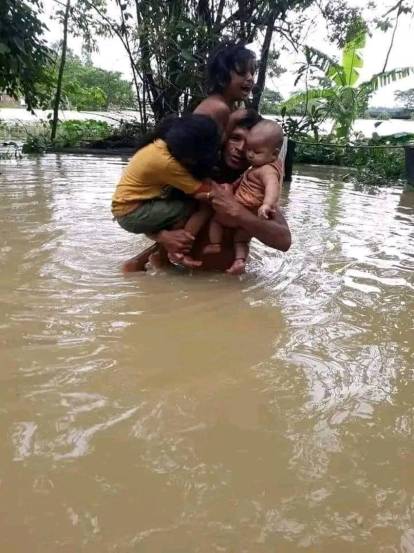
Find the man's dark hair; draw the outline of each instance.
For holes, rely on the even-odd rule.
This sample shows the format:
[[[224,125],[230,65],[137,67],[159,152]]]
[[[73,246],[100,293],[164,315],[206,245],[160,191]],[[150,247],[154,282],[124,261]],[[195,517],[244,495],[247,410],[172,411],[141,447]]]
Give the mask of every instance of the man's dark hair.
[[[192,174],[193,178],[202,179],[210,175],[214,166],[217,162],[220,145],[220,134],[217,126],[214,120],[210,117],[206,115],[196,114],[187,114],[180,117],[174,115],[168,116],[162,120],[152,133],[146,135],[138,145],[137,151],[158,139],[164,140],[171,155]]]
[[[231,70],[239,74],[244,74],[249,68],[250,64],[255,64],[256,58],[254,52],[248,49],[241,43],[228,42],[220,45],[211,53],[207,65],[207,90],[208,94],[217,93],[222,93],[229,84],[231,80]]]
[[[263,119],[261,115],[254,109],[250,108],[246,110],[246,113],[244,117],[237,121],[235,128],[239,127],[244,128],[249,130],[252,128]]]

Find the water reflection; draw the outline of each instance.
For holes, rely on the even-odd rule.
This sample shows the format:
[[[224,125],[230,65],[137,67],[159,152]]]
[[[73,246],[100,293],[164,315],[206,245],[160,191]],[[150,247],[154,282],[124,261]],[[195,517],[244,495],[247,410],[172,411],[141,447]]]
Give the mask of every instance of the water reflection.
[[[413,239],[414,194],[400,189],[359,190],[342,182],[336,171],[312,169],[296,178],[284,195],[284,208],[293,232],[294,246],[286,256],[255,243],[248,275],[239,280],[220,275],[157,274],[122,277],[120,264],[146,242],[122,231],[110,220],[110,196],[125,161],[118,158],[50,156],[5,163],[1,170],[2,212],[0,341],[3,355],[0,394],[3,462],[0,471],[5,511],[0,520],[0,540],[5,550],[26,551],[28,540],[39,550],[183,552],[296,550],[411,551],[413,472],[412,373]]]

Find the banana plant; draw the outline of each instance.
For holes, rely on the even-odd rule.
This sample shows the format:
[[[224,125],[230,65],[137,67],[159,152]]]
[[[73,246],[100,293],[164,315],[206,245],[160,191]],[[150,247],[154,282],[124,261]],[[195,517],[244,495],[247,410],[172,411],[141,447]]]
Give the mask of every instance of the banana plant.
[[[305,47],[306,63],[299,69],[295,85],[309,70],[318,70],[323,76],[319,79],[321,84],[320,88],[311,88],[304,92],[297,93],[283,103],[282,107],[289,111],[305,104],[306,109],[315,105],[324,110],[326,118],[334,120],[332,132],[339,139],[348,141],[354,122],[366,106],[369,98],[376,90],[398,80],[406,77],[414,72],[414,67],[405,67],[376,74],[368,81],[358,84],[361,70],[364,64],[362,51],[366,43],[366,32],[361,32],[354,38],[346,43],[343,50],[341,63],[313,47]]]

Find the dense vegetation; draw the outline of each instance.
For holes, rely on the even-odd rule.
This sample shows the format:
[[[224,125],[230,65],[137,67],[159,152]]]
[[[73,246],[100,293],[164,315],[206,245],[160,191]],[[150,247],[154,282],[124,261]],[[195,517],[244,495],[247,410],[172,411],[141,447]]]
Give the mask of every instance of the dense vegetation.
[[[350,150],[356,139],[352,133],[355,119],[364,115],[384,119],[390,116],[410,117],[414,112],[414,91],[397,92],[398,112],[387,109],[375,110],[368,108],[368,100],[377,88],[408,75],[412,68],[388,70],[387,66],[400,18],[414,10],[410,0],[398,0],[378,19],[364,19],[362,9],[352,7],[344,0],[172,0],[163,3],[153,0],[64,0],[57,2],[53,18],[60,24],[62,35],[61,43],[49,49],[44,39],[45,27],[40,20],[41,0],[4,0],[0,7],[0,90],[15,98],[24,97],[29,109],[37,107],[54,107],[52,120],[29,132],[26,148],[32,151],[43,151],[81,144],[114,134],[113,124],[88,121],[68,121],[59,123],[59,109],[100,110],[119,108],[133,108],[139,111],[139,122],[122,126],[108,142],[121,138],[121,144],[133,144],[136,137],[168,113],[191,110],[205,94],[205,67],[208,53],[223,40],[238,40],[248,43],[255,42],[259,49],[257,82],[251,104],[265,113],[279,115],[289,136],[305,143],[298,147],[298,159],[304,161],[347,164],[359,167],[383,166],[386,175],[395,177],[401,173],[401,151],[392,157],[385,148]],[[360,84],[359,73],[363,63],[363,49],[368,31],[394,29],[383,69],[369,81]],[[130,66],[132,78],[130,83],[118,71],[106,71],[91,64],[91,53],[98,48],[102,36],[118,39]],[[303,54],[303,65],[298,69],[297,84],[300,91],[285,101],[276,89],[265,88],[266,77],[277,78],[284,70],[282,66],[284,49],[292,49]],[[343,50],[341,61],[306,45],[307,33],[315,20],[325,25],[331,44]],[[71,37],[82,37],[85,53],[80,58],[71,51]],[[329,136],[321,136],[320,127],[327,121],[334,122]],[[330,149],[321,144],[327,141],[335,146]],[[310,141],[320,143],[316,147]]]
[[[384,71],[375,75],[368,81],[360,83],[359,78],[360,71],[364,64],[362,52],[366,42],[366,33],[363,29],[344,44],[341,62],[312,47],[305,47],[306,62],[301,67],[298,72],[298,80],[305,79],[306,91],[298,93],[282,104],[287,112],[293,108],[301,107],[305,116],[310,112],[311,118],[323,120],[330,119],[334,122],[331,133],[338,139],[349,141],[353,125],[356,119],[364,114],[367,108],[369,98],[377,89],[392,82],[409,76],[414,70],[409,67]],[[316,80],[318,87],[311,86]]]
[[[309,136],[299,137],[295,150],[295,161],[303,163],[342,166],[352,168],[356,170],[349,175],[356,177],[358,181],[371,184],[387,184],[405,177],[404,148],[394,146],[402,146],[414,140],[414,134],[367,138],[359,136],[354,137],[349,143],[343,144],[333,143],[330,137],[322,137],[317,143]]]
[[[28,108],[32,109],[45,103],[52,83],[49,69],[52,58],[52,51],[47,47],[44,35],[46,28],[39,20],[38,13],[40,1],[36,0],[29,0],[25,2],[13,0],[1,0],[0,5],[0,91],[5,93],[14,98],[24,97]]]
[[[133,108],[135,103],[135,97],[131,83],[123,78],[120,72],[108,71],[94,66],[89,58],[83,60],[68,50],[63,78],[61,108],[83,110],[102,110],[122,108]]]

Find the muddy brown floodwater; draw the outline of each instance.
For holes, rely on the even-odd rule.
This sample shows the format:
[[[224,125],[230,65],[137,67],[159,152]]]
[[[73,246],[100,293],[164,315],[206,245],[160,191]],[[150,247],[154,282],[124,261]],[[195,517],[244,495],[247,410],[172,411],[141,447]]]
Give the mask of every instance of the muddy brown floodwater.
[[[5,553],[124,553],[294,553],[414,553],[413,343],[414,193],[400,188],[366,188],[345,184],[333,170],[302,169],[284,193],[283,204],[294,238],[292,250],[285,255],[254,244],[248,274],[241,279],[220,275],[191,275],[183,273],[121,275],[120,264],[145,243],[112,223],[108,207],[114,186],[126,159],[51,155],[2,164],[0,169],[1,353],[0,392],[0,550]]]

